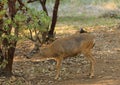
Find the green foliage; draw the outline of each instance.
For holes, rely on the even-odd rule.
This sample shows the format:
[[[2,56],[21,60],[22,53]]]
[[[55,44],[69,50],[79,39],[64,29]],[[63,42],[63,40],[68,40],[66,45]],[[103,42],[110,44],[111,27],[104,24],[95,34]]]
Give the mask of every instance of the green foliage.
[[[9,43],[14,42],[12,41],[17,41],[18,40],[17,36],[11,34],[11,35],[6,36],[7,40],[8,38]]]
[[[0,68],[4,69],[8,63],[8,61],[4,59],[2,63],[0,64]]]
[[[29,10],[25,13],[24,13],[20,11],[18,11],[14,18],[13,22],[11,19],[12,18],[4,18],[4,22],[3,26],[5,31],[6,29],[6,31],[10,29],[9,25],[11,24],[16,30],[18,26],[19,28],[19,29],[21,32],[21,34],[24,34],[22,33],[24,30],[30,30],[34,31],[35,30],[42,33],[43,32],[44,32],[48,31],[50,22],[50,20],[51,22],[50,17],[48,17],[44,11],[38,11],[34,9],[27,9]],[[13,33],[12,33],[8,35],[4,35],[1,37],[6,38],[10,41],[8,42],[10,42],[18,40],[18,37]],[[28,34],[24,35],[29,37],[31,35],[26,35]],[[30,19],[27,23],[28,18],[30,18]],[[5,13],[7,11],[3,11],[5,15]]]
[[[41,26],[41,31],[45,31],[43,30],[47,31],[48,29],[48,27],[50,23],[50,18],[46,15],[47,14],[43,11],[42,10],[40,16],[41,14],[40,18]],[[39,24],[40,24],[40,23],[39,22]]]
[[[5,4],[9,1],[7,0],[0,0],[0,2],[4,3]]]
[[[16,27],[16,23],[15,22],[11,20],[12,19],[8,17],[4,17],[6,13],[6,10],[4,8],[1,12],[2,15],[3,13],[3,17],[1,17],[3,20],[3,30],[7,32],[11,29],[10,26],[11,28],[10,24],[11,25],[13,26],[11,27]],[[17,34],[16,36],[15,34],[12,30],[10,33],[6,34],[1,32],[0,41],[1,45],[2,43],[2,42],[6,37],[10,46],[8,47],[11,47],[11,44],[9,43],[11,43],[18,40]],[[18,22],[18,21],[19,20],[15,21]],[[13,29],[14,28],[12,28],[12,29]]]
[[[6,10],[1,10],[0,12],[0,16],[3,16],[6,12]]]
[[[47,31],[48,29],[48,27],[50,23],[50,17],[46,15],[47,14],[43,11],[38,11],[34,9],[29,9],[28,12],[28,19],[30,16],[31,20],[28,24],[28,27],[31,29],[36,29],[43,32],[43,31]]]
[[[49,28],[49,25],[51,20],[49,16],[48,17],[44,11],[39,11],[35,9],[33,9],[26,7],[28,8],[26,12],[24,14],[23,11],[18,11],[13,20],[12,22],[11,18],[7,17],[4,17],[7,11],[5,10],[7,10],[5,6],[6,6],[8,0],[2,0],[2,2],[4,5],[5,3],[4,8],[1,12],[0,10],[0,18],[3,18],[4,22],[3,27],[5,28],[2,28],[6,31],[8,31],[12,29],[10,28],[12,25],[13,29],[12,27],[13,30],[19,28],[19,32],[23,35],[24,35],[24,30],[31,30],[33,32],[37,31],[38,33],[47,32]],[[12,32],[7,35],[2,35],[1,38],[4,39],[2,38],[7,38],[9,41],[9,43],[13,41],[19,40],[18,39],[18,38],[15,33],[14,31],[10,31]],[[25,33],[26,35],[24,36],[29,36],[27,37],[32,36]],[[24,8],[21,9],[25,10]],[[31,18],[30,19],[30,20],[27,19]]]
[[[2,41],[6,38],[8,40],[8,44],[7,48],[14,47],[12,43],[14,43],[14,41],[18,41],[19,38],[15,35],[11,34],[7,35],[2,35],[2,37],[0,39],[0,43],[2,43]]]
[[[19,12],[15,15],[14,20],[16,22],[21,23],[25,21],[26,20],[26,16],[24,15],[20,12]]]
[[[9,30],[9,26],[8,25],[12,23],[12,20],[10,18],[6,18],[5,20],[4,18],[4,25],[3,23],[4,29],[5,30],[7,30],[5,31]]]

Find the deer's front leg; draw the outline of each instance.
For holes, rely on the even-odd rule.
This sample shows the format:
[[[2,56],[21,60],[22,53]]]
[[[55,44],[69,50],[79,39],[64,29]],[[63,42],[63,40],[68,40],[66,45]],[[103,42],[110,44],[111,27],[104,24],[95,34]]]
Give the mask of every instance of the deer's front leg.
[[[56,61],[57,62],[56,67],[57,72],[55,78],[55,79],[59,79],[58,78],[60,74],[60,69],[62,62],[63,59],[61,58],[57,58]]]

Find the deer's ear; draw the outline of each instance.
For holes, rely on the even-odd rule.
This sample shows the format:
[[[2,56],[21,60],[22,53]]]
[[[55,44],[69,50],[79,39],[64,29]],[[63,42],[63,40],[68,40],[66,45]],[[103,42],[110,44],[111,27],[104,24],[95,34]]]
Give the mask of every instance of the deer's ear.
[[[80,33],[86,33],[88,32],[82,29],[84,28],[81,28],[80,31]]]

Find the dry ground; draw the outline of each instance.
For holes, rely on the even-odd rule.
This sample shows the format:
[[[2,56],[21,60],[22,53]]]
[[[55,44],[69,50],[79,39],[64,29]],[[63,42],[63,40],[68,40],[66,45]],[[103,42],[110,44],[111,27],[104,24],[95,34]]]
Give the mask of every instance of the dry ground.
[[[93,50],[94,57],[95,57],[97,62],[95,68],[95,76],[93,79],[89,79],[87,75],[89,67],[89,64],[84,57],[79,55],[75,57],[69,58],[63,61],[60,78],[58,80],[54,80],[55,72],[55,64],[57,64],[53,61],[38,62],[26,61],[27,60],[24,55],[28,53],[32,49],[33,45],[32,42],[28,41],[20,42],[17,47],[16,51],[15,56],[13,67],[13,72],[14,74],[15,75],[10,78],[0,77],[0,85],[120,85],[120,28],[110,27],[98,27],[98,28],[93,30],[93,28],[88,29],[88,30],[92,30],[92,32],[96,37],[96,44]],[[64,34],[66,35],[68,34],[72,34],[69,32],[75,32],[75,30],[71,31],[73,30],[66,30]],[[59,31],[58,34],[60,34]]]

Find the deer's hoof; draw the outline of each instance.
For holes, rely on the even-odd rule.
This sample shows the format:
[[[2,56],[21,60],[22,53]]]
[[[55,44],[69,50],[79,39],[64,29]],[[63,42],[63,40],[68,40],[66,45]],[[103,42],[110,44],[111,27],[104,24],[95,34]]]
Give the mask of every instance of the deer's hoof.
[[[58,76],[57,76],[53,79],[57,80],[58,78]]]
[[[94,77],[94,75],[90,75],[89,77],[90,79]]]

